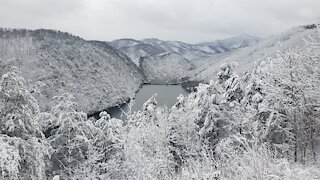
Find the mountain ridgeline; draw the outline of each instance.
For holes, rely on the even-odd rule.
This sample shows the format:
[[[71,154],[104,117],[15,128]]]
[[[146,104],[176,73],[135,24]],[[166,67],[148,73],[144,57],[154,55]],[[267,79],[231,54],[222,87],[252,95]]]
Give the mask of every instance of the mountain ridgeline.
[[[253,46],[244,46],[248,41],[241,43],[218,42],[221,49],[213,48],[216,43],[206,43],[202,45],[190,45],[181,42],[163,41],[155,39],[138,40],[121,40],[117,43],[111,42],[87,41],[67,33],[49,30],[22,30],[0,29],[0,179],[20,180],[39,179],[214,179],[320,179],[319,149],[320,143],[320,25],[309,25],[294,28],[288,31],[264,40]],[[122,102],[133,96],[143,83],[168,84],[191,82],[196,85],[199,81],[208,83],[201,83],[189,94],[179,95],[175,104],[170,108],[162,107],[155,95],[139,105],[141,110],[126,112],[127,121],[110,116],[106,111],[99,112],[99,118],[91,117],[87,113],[99,111]],[[164,95],[173,100],[176,95],[167,91]],[[145,95],[149,93],[140,91]]]
[[[215,55],[232,51],[235,49],[242,48],[259,42],[261,38],[245,35],[241,35],[236,37],[204,43],[196,44],[190,44],[179,41],[165,41],[153,38],[140,40],[130,39],[120,39],[109,42],[106,43],[117,49],[131,58],[134,63],[138,66],[145,75],[148,82],[154,84],[173,84],[180,83],[189,78],[189,74],[202,65],[206,63],[208,59]]]
[[[90,42],[75,36],[57,31],[49,30],[22,30],[0,29],[0,76],[13,68],[11,67],[17,67],[21,74],[28,82],[34,86],[31,90],[38,101],[42,110],[47,110],[52,107],[51,100],[54,96],[58,96],[64,93],[72,93],[77,100],[79,109],[89,113],[103,110],[108,107],[114,106],[125,101],[134,96],[136,92],[144,81],[144,77],[134,63],[125,55],[104,43],[94,42]]]
[[[207,58],[213,55],[230,51],[236,49],[248,46],[256,43],[263,39],[260,38],[246,35],[238,36],[222,40],[197,44],[190,44],[179,41],[165,41],[153,38],[145,39],[139,41],[132,39],[121,39],[115,40],[111,42],[106,42],[111,46],[119,50],[124,53],[129,57],[139,66],[139,61],[140,57],[147,56],[152,56],[166,52],[176,53],[187,59],[197,65],[199,60],[200,61]]]
[[[166,53],[158,54],[154,56],[149,56],[141,57],[140,60],[140,67],[143,71],[146,77],[147,81],[148,82],[152,84],[178,84],[182,82],[183,78],[188,76],[189,72],[195,68],[195,66],[187,59],[181,56],[180,54],[176,53],[171,53]]]
[[[274,35],[259,42],[254,45],[241,48],[235,49],[226,53],[217,54],[207,59],[205,64],[197,68],[190,76],[190,81],[201,81],[208,82],[214,78],[220,69],[220,66],[228,61],[233,62],[237,64],[237,73],[242,74],[251,70],[256,66],[258,62],[264,59],[269,58],[274,58],[278,56],[283,52],[285,52],[291,49],[295,49],[304,48],[307,41],[311,41],[311,39],[319,40],[318,30],[315,25],[308,25],[304,26],[300,26],[292,28],[290,30]]]
[[[41,110],[47,111],[52,107],[51,100],[53,97],[66,93],[72,93],[77,100],[79,109],[91,114],[122,103],[133,97],[141,85],[145,83],[156,84],[177,84],[189,78],[192,72],[214,55],[230,51],[234,48],[242,47],[256,42],[260,38],[241,38],[229,39],[226,44],[221,41],[213,42],[210,44],[199,44],[193,45],[178,41],[164,41],[156,39],[145,39],[140,41],[131,39],[121,39],[110,42],[94,41],[87,41],[79,37],[63,32],[52,30],[0,29],[0,76],[5,73],[14,69],[18,69],[20,75],[24,77],[32,86],[30,90],[39,102]]]

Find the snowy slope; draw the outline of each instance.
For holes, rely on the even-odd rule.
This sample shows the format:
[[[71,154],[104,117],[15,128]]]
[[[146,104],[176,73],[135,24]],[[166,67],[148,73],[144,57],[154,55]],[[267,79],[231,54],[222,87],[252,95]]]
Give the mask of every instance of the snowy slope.
[[[141,57],[150,56],[152,56],[166,52],[164,50],[157,47],[155,47],[149,44],[140,43],[133,46],[124,47],[119,49],[119,50],[125,54],[129,57],[130,57],[133,62],[138,66],[140,65],[139,62]]]
[[[116,41],[109,42],[109,46],[110,45],[115,48],[117,49],[125,47],[133,46],[139,44],[140,44],[142,43],[138,41],[133,39],[120,39],[118,40],[114,40]]]
[[[244,48],[232,50],[232,51],[216,55],[207,60],[210,62],[204,66],[200,67],[192,74],[190,76],[192,80],[203,81],[208,81],[211,79],[215,79],[220,66],[228,60],[231,62],[237,62],[238,66],[236,70],[240,73],[244,72],[253,68],[256,62],[264,58],[271,57],[275,56],[279,51],[283,51],[289,48],[297,48],[303,46],[305,41],[303,40],[309,38],[309,36],[316,38],[317,36],[317,30],[309,27],[308,28],[300,26],[302,27],[296,27],[286,32],[273,36],[262,41],[253,46],[249,46]]]
[[[186,43],[179,41],[164,41],[157,39],[155,39],[151,38],[153,39],[148,39],[140,40],[143,42],[162,49],[166,52],[177,53],[184,57],[185,58],[191,61],[194,59],[199,58],[207,57],[214,54],[220,53],[221,52],[215,49],[216,48],[206,46],[198,45],[194,45]]]
[[[194,67],[194,65],[192,64],[186,59],[180,55],[176,53],[162,53],[164,54],[159,54],[154,56],[150,56],[141,58],[140,65],[140,67],[143,71],[148,81],[149,82],[153,84],[175,84],[181,82],[182,78],[189,74],[190,72]]]
[[[211,42],[200,43],[200,45],[204,45],[205,46],[221,48],[226,50],[225,52],[230,50],[232,49],[236,49],[252,45],[262,40],[261,38],[244,34],[226,39],[218,40]]]
[[[23,77],[33,85],[38,88],[40,94],[34,93],[38,100],[42,109],[46,110],[53,105],[50,103],[53,96],[61,95],[66,92],[73,94],[78,102],[79,109],[89,113],[100,111],[123,101],[133,96],[143,82],[144,78],[140,71],[127,56],[107,45],[96,42],[88,42],[78,37],[73,36],[69,34],[50,30],[37,30],[33,31],[27,30],[1,30],[0,32],[0,76],[8,70],[11,65],[18,67]]]
[[[132,39],[120,39],[107,43],[127,55],[144,73],[148,80],[152,83],[175,83],[180,81],[179,79],[183,78],[186,74],[190,73],[190,68],[192,65],[192,69],[200,67],[207,64],[215,56],[232,50],[235,48],[241,48],[255,43],[261,39],[258,38],[245,35],[213,42],[212,43],[190,44],[179,41],[165,41],[153,38],[145,39],[139,41]],[[176,64],[170,64],[182,61],[189,65],[183,67]],[[172,72],[174,67],[178,68],[179,72]],[[174,62],[171,58],[177,58]],[[144,61],[143,65],[139,64]],[[168,56],[162,54],[170,54]],[[186,71],[182,73],[183,69]],[[150,60],[150,63],[146,62]]]
[[[166,52],[179,54],[193,63],[194,65],[199,66],[205,64],[210,57],[220,53],[226,52],[236,48],[244,47],[255,43],[261,39],[251,36],[243,35],[223,40],[212,42],[196,44],[190,44],[179,41],[165,41],[153,38],[145,39],[139,41],[132,39],[120,39],[107,43],[110,45],[119,50],[125,54],[129,57],[139,66],[139,58],[146,56],[152,56]]]

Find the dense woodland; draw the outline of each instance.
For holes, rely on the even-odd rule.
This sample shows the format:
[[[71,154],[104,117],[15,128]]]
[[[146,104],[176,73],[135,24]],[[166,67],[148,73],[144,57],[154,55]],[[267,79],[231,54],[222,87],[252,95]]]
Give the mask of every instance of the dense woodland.
[[[241,77],[234,72],[238,65],[227,61],[220,68],[215,81],[197,86],[194,91],[187,96],[178,96],[178,102],[172,107],[157,107],[157,98],[151,97],[145,104],[141,111],[128,113],[126,122],[110,117],[107,112],[101,112],[99,119],[87,118],[87,114],[76,110],[77,100],[70,94],[63,94],[52,99],[54,105],[50,112],[41,112],[38,104],[31,91],[32,86],[19,76],[19,70],[13,67],[1,77],[0,86],[0,179],[50,179],[54,178],[67,179],[259,179],[320,179],[320,44],[317,40],[306,39],[304,47],[279,52],[276,57],[263,59],[257,63],[255,68]]]

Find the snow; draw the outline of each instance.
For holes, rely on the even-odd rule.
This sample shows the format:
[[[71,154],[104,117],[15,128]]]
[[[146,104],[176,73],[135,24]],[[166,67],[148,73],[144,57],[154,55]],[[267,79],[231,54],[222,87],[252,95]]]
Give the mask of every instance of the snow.
[[[10,140],[12,140],[8,137],[4,137],[0,136],[0,142],[1,146],[0,151],[0,167],[1,177],[12,178],[18,178],[19,170],[19,169],[21,158],[19,154],[19,150],[14,145],[10,144]]]
[[[234,49],[240,48],[248,46],[253,45],[258,42],[262,40],[262,38],[257,37],[253,36],[245,35],[247,34],[244,34],[226,39],[218,40],[211,42],[199,43],[202,45],[204,45],[214,47],[222,47],[229,50]]]
[[[76,110],[76,101],[70,93],[54,98],[50,113],[41,113],[31,91],[25,85],[38,84],[41,93],[56,89],[74,90],[73,85],[77,90],[72,92],[76,95],[82,93],[82,86],[86,87],[91,94],[81,94],[83,98],[99,98],[100,93],[104,94],[118,89],[119,96],[127,93],[142,82],[139,70],[127,56],[111,48],[104,42],[88,42],[69,35],[48,31],[11,31],[0,34],[1,58],[9,58],[10,61],[1,61],[1,74],[14,65],[19,67],[21,74],[31,78],[27,82],[17,76],[17,70],[9,72],[2,76],[0,84],[0,179],[148,179],[320,179],[319,163],[317,161],[319,146],[319,113],[309,103],[319,104],[319,54],[320,40],[313,45],[303,46],[303,39],[309,36],[316,38],[315,30],[299,27],[277,36],[272,37],[255,46],[217,55],[209,67],[204,67],[196,76],[206,72],[207,78],[219,77],[217,82],[210,80],[208,84],[199,84],[195,91],[186,96],[180,95],[176,104],[170,108],[159,107],[155,95],[145,102],[141,111],[128,113],[128,120],[125,124],[121,119],[111,118],[107,112],[100,112],[100,119],[87,118],[87,114]],[[144,57],[139,61],[147,79],[153,83],[176,83],[194,67],[191,62],[179,53],[165,52],[156,55]],[[16,133],[12,133],[5,124],[11,119],[17,120],[15,126]],[[104,92],[95,93],[92,89],[106,87],[105,81],[111,87]],[[237,71],[242,72],[249,67],[254,71],[243,76],[238,76]],[[215,70],[218,57],[224,63],[229,56],[229,61]],[[88,102],[92,99],[81,99],[81,103],[91,106]],[[180,42],[173,42],[173,46],[188,46]],[[286,46],[297,47],[302,49],[287,50]],[[100,71],[93,75],[89,73],[91,69]],[[160,40],[152,39],[148,41],[161,44]],[[48,76],[49,80],[40,78],[54,73],[54,76]],[[254,68],[259,58],[264,59]],[[79,79],[85,82],[79,86]],[[280,39],[283,45],[277,45]],[[49,129],[49,136],[44,136]]]
[[[116,48],[117,49],[126,47],[133,46],[139,44],[140,44],[140,42],[136,40],[132,39],[118,39],[120,40],[116,40],[109,43],[108,44]]]
[[[268,57],[273,57],[280,52],[285,50],[289,48],[295,48],[300,47],[304,45],[304,39],[308,39],[309,36],[317,38],[317,31],[314,29],[306,29],[303,27],[295,27],[288,31],[268,38],[261,41],[254,45],[243,48],[233,50],[223,53],[218,54],[209,58],[203,66],[196,69],[194,73],[190,75],[192,80],[196,80],[209,82],[210,79],[215,79],[215,78],[220,66],[227,61],[233,62],[237,62],[239,66],[235,69],[239,73],[243,73],[252,70],[255,66],[258,61]]]
[[[52,180],[60,180],[60,176],[59,175],[55,175],[57,176],[54,176]]]
[[[140,59],[141,57],[157,55],[164,52],[166,52],[158,47],[153,46],[149,44],[141,43],[143,44],[137,44],[133,46],[124,47],[119,49],[119,50],[125,54],[139,67],[140,65]]]
[[[143,82],[144,78],[140,71],[132,62],[128,57],[104,43],[94,42],[88,42],[78,37],[65,33],[48,30],[37,30],[33,31],[27,30],[18,30],[12,31],[0,30],[0,76],[11,69],[10,66],[16,66],[21,71],[21,75],[41,93],[34,94],[40,104],[41,110],[49,110],[52,104],[50,104],[52,97],[60,95],[66,92],[73,94],[77,100],[79,109],[89,113],[100,111],[124,101],[133,96]]]
[[[147,56],[152,56],[166,52],[174,53],[178,53],[183,57],[193,62],[194,65],[199,66],[203,64],[210,57],[216,54],[229,51],[229,50],[244,47],[259,41],[261,39],[259,38],[246,35],[242,35],[224,40],[222,40],[206,43],[195,44],[191,44],[179,41],[166,41],[153,38],[145,39],[139,41],[131,39],[123,39],[115,40],[109,43],[112,46],[117,49],[118,49],[132,59],[133,62],[139,67],[139,58]]]
[[[184,58],[178,54],[176,53],[164,53],[154,56],[146,57],[142,58],[141,63],[141,67],[143,70],[147,80],[149,82],[152,84],[173,84],[181,82],[183,77],[187,76],[187,75],[194,67],[194,65]]]

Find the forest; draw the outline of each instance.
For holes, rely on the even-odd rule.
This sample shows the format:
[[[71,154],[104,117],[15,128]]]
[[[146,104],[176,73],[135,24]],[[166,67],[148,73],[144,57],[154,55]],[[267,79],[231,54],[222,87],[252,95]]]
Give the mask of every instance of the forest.
[[[53,106],[49,112],[41,111],[37,101],[33,95],[36,91],[29,82],[19,75],[19,69],[13,66],[0,78],[0,179],[16,180],[43,179],[93,179],[251,179],[320,179],[320,41],[311,38],[305,40],[305,46],[298,48],[288,48],[274,56],[257,61],[255,68],[242,75],[236,74],[237,64],[226,60],[213,80],[206,84],[200,84],[187,96],[178,96],[178,102],[172,107],[158,107],[156,97],[151,97],[144,105],[141,111],[127,113],[127,122],[113,118],[105,111],[101,112],[98,119],[88,117],[86,113],[77,110],[77,101],[72,94],[63,94],[52,99]]]

